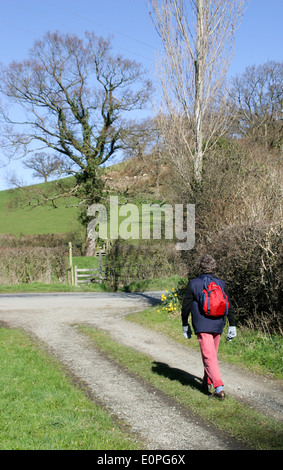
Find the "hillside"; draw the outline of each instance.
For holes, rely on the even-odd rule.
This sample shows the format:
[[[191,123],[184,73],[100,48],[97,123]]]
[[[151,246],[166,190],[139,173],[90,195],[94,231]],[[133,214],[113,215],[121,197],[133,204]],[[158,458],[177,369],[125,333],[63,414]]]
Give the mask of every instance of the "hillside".
[[[41,206],[33,208],[26,206],[20,202],[20,189],[0,191],[0,234],[29,235],[36,234],[63,233],[79,231],[80,226],[77,220],[78,210],[76,207],[67,207],[77,203],[77,199],[63,199],[57,203],[57,209],[49,206]],[[102,170],[102,178],[105,182],[105,187],[112,192],[122,195],[125,194],[131,198],[131,203],[135,199],[150,200],[158,200],[158,196],[155,196],[155,181],[149,172],[148,174],[142,165],[137,165],[136,160],[129,160]],[[33,187],[43,189],[51,183],[43,183],[39,185]],[[164,191],[161,180],[160,189],[160,194]],[[162,172],[163,176],[166,172],[166,167]],[[31,185],[29,189],[33,188]]]
[[[65,204],[63,201],[58,208],[54,209],[50,207],[37,207],[32,209],[28,207],[23,207],[19,206],[13,207],[12,201],[15,194],[8,190],[0,192],[0,234],[13,234],[17,235],[60,233],[70,232],[76,230],[78,226],[77,217],[77,210],[74,208],[66,208]]]

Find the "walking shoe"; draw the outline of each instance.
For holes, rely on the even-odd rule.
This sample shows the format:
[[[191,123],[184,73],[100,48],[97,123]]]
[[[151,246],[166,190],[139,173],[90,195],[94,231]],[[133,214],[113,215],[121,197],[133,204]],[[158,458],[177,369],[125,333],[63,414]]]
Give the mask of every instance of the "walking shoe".
[[[212,393],[212,397],[217,398],[221,400],[223,400],[225,398],[225,394],[223,390],[218,393],[214,392]]]

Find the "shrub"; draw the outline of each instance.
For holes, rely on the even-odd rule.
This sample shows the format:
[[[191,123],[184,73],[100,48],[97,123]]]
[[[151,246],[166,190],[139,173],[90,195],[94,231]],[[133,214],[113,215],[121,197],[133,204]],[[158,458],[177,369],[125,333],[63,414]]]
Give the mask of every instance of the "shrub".
[[[69,233],[57,234],[59,233],[41,234],[33,234],[21,235],[17,236],[12,234],[0,234],[0,247],[7,248],[32,247],[41,247],[50,248],[61,247],[62,250],[64,247],[68,246],[68,242],[72,242],[73,250],[73,254],[78,256],[82,254],[83,250],[82,245],[82,233],[70,232]]]
[[[218,233],[213,234],[209,242],[201,246],[202,252],[208,252],[217,259],[218,269],[218,275],[226,281],[228,288],[229,294],[236,308],[239,323],[260,329],[270,334],[275,333],[283,333],[282,316],[283,295],[282,290],[283,271],[282,242],[283,229],[281,225],[258,224],[253,225],[231,226]]]
[[[33,247],[15,248],[6,248],[0,247],[0,284],[8,284],[31,283],[35,281],[47,283],[48,284],[55,281],[64,282],[67,268],[67,253],[66,248],[62,249],[62,247],[52,248]]]
[[[108,253],[104,264],[106,268],[106,277],[111,287],[115,290],[120,287],[125,287],[134,281],[158,278],[166,278],[176,274],[183,276],[186,272],[186,268],[181,258],[180,252],[176,251],[174,244],[161,241],[152,241],[134,245],[134,244],[119,239],[114,241]]]

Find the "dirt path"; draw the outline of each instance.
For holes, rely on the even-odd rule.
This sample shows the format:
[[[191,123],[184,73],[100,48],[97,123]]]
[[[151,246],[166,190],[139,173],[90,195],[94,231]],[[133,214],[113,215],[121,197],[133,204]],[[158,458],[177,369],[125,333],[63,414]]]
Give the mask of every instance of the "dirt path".
[[[159,334],[128,321],[124,318],[129,312],[140,311],[156,302],[160,297],[159,293],[130,294],[120,293],[111,294],[97,293],[82,293],[80,294],[30,294],[0,295],[0,321],[11,327],[21,327],[47,345],[49,349],[68,369],[78,380],[86,384],[91,393],[113,413],[127,423],[135,433],[145,441],[145,447],[149,449],[241,449],[241,445],[208,426],[165,395],[132,375],[94,349],[86,338],[73,327],[73,323],[84,323],[108,331],[115,340],[149,355],[157,366],[162,363],[201,379],[203,372],[200,353],[184,347]],[[227,393],[282,421],[283,388],[281,382],[265,378],[259,380],[258,376],[243,371],[236,367],[221,362],[221,370]]]

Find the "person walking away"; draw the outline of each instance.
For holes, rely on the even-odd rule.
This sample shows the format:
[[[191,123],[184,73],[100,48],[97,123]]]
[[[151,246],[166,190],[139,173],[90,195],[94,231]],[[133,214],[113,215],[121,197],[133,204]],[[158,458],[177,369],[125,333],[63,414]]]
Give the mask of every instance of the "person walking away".
[[[235,314],[223,280],[216,277],[215,273],[217,265],[215,259],[211,256],[205,253],[198,261],[199,277],[191,280],[188,285],[185,293],[181,311],[183,334],[186,338],[190,339],[192,333],[187,321],[191,312],[193,329],[197,337],[199,342],[204,368],[204,374],[202,386],[202,391],[208,393],[213,386],[215,390],[212,396],[219,399],[224,399],[225,395],[218,362],[217,354],[221,336],[227,317],[229,323],[227,340],[231,341],[237,335],[235,323]],[[224,307],[215,309],[216,299],[217,295]],[[214,292],[208,293],[210,287]]]

